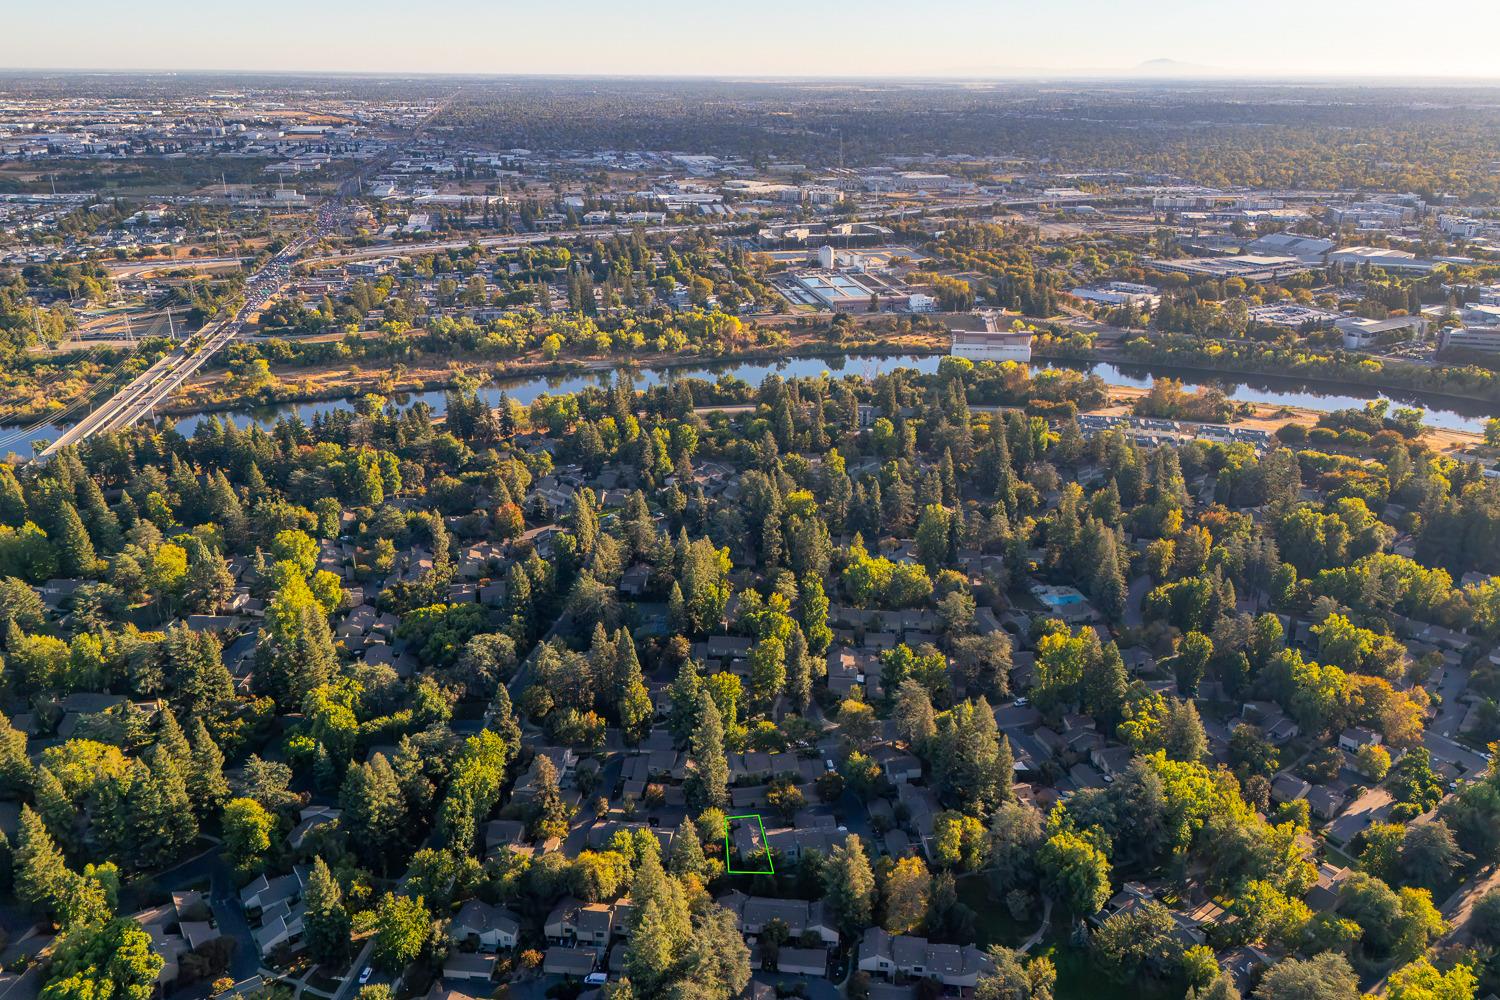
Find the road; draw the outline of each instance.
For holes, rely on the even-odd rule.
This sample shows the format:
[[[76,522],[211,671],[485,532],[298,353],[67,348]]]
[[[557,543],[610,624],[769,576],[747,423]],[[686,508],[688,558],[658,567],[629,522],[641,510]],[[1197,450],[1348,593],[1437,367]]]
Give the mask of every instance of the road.
[[[316,228],[290,242],[251,276],[246,286],[245,301],[233,315],[210,323],[192,339],[161,358],[134,380],[101,404],[42,451],[38,457],[45,460],[63,449],[97,435],[129,427],[151,412],[241,332],[246,318],[269,302],[290,281],[292,264],[297,255],[334,227],[333,209],[325,205],[319,212]]]

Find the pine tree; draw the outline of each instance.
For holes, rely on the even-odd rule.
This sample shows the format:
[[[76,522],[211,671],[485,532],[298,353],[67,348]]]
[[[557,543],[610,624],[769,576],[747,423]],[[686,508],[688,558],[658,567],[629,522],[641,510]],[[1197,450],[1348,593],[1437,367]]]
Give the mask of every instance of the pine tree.
[[[705,693],[700,699],[700,721],[693,735],[690,756],[695,768],[687,781],[686,793],[689,804],[696,812],[708,808],[722,808],[728,803],[728,765],[724,750],[724,729],[721,715],[712,698]]]
[[[188,738],[190,753],[185,775],[185,782],[196,811],[201,819],[217,814],[229,796],[229,785],[223,773],[224,756],[210,734],[202,717],[195,716],[189,729]]]
[[[805,712],[810,702],[812,685],[812,665],[807,642],[801,627],[793,626],[786,652],[786,692],[793,706],[799,713]]]
[[[307,585],[300,577],[292,576],[284,582],[269,604],[257,647],[255,680],[258,687],[272,696],[284,711],[299,708],[308,691],[329,681],[336,671],[337,659],[326,615]]]
[[[875,878],[860,837],[850,833],[843,844],[833,847],[823,867],[823,885],[825,892],[825,902],[835,922],[843,933],[856,937],[871,925],[875,898]]]
[[[67,576],[76,577],[92,575],[96,570],[98,562],[92,541],[74,505],[66,501],[61,501],[56,521],[58,555],[60,572]]]
[[[686,874],[703,875],[706,868],[706,858],[699,837],[697,828],[690,818],[684,817],[673,838],[669,853],[668,868],[672,874],[679,877]]]
[[[235,704],[234,679],[223,662],[219,642],[212,634],[195,632],[182,623],[176,623],[167,629],[164,646],[171,684],[176,694],[175,700],[185,714],[192,717],[216,718]]]
[[[356,852],[367,861],[385,870],[407,837],[407,804],[394,770],[384,754],[376,753],[370,761],[351,767],[346,775],[340,794],[340,801]]]
[[[685,658],[681,664],[669,691],[671,706],[667,727],[677,741],[684,742],[690,739],[699,725],[703,694],[703,686],[696,662],[690,658]]]
[[[10,465],[4,463],[0,468],[0,524],[15,528],[22,527],[28,518],[27,506],[22,489]]]
[[[15,792],[23,791],[30,786],[32,779],[32,766],[26,750],[27,740],[26,734],[15,728],[8,716],[0,711],[0,790]]]
[[[629,742],[637,743],[649,733],[654,707],[644,681],[635,646],[629,635],[622,628],[618,645],[618,663],[616,674],[618,679],[617,712],[622,731]]]
[[[351,939],[351,919],[342,902],[342,891],[321,856],[314,859],[304,898],[306,906],[304,921],[306,943],[312,957],[319,962],[343,961],[347,956]]]
[[[35,770],[32,783],[34,804],[37,812],[44,822],[50,834],[64,850],[76,850],[78,846],[78,810],[59,779],[46,766],[38,766]]]
[[[1085,710],[1109,724],[1118,721],[1124,704],[1128,685],[1128,678],[1122,657],[1115,642],[1111,642],[1104,647],[1098,657],[1091,658],[1084,663],[1082,675],[1082,699]]]
[[[198,835],[198,826],[182,775],[170,754],[161,747],[153,747],[144,758],[132,763],[126,800],[127,823],[125,837],[129,850],[126,856],[130,862],[142,868],[161,867],[177,859]]]
[[[14,854],[15,890],[18,898],[35,907],[56,907],[68,884],[74,876],[67,868],[63,856],[39,815],[27,805],[23,805],[19,820],[17,845]]]
[[[166,752],[181,771],[185,772],[190,760],[190,748],[188,740],[177,719],[170,709],[164,709],[158,713],[156,724],[156,733],[154,743]]]

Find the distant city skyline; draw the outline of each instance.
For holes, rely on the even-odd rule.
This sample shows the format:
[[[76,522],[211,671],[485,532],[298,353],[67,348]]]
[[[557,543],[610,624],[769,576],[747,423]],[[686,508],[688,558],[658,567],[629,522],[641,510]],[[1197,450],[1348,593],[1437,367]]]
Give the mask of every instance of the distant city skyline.
[[[1500,2],[1460,0],[1441,7],[1443,29],[1394,0],[1264,0],[1252,10],[1211,0],[1054,0],[1046,5],[1009,0],[957,0],[925,7],[907,0],[872,0],[850,7],[775,0],[735,5],[649,0],[629,4],[582,0],[562,6],[495,0],[455,0],[419,5],[402,0],[258,0],[253,4],[174,0],[139,6],[101,0],[46,3],[16,0],[0,43],[0,69],[35,69],[698,76],[966,77],[1135,73],[1144,62],[1171,59],[1180,75],[1500,78],[1500,62],[1487,45],[1457,46],[1455,39],[1500,38]]]

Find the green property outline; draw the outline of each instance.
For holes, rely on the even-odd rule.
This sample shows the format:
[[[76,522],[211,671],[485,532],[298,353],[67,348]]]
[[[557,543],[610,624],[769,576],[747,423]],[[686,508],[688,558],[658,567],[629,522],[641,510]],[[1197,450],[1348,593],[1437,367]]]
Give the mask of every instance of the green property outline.
[[[757,875],[762,874],[774,875],[774,864],[765,829],[763,819],[758,812],[725,817],[725,865],[727,874]],[[749,818],[755,818],[760,827],[763,847],[763,853],[769,866],[768,870],[737,870],[732,867],[733,850],[730,840],[730,824],[734,821]]]

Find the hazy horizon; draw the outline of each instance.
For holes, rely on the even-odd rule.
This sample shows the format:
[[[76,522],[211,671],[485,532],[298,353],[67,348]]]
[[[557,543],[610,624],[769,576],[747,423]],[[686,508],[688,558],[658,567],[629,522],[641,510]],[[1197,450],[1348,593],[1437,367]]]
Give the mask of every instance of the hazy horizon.
[[[1010,0],[958,0],[918,14],[899,0],[870,0],[856,11],[812,7],[783,0],[714,9],[680,0],[645,0],[628,8],[585,0],[559,10],[477,0],[449,0],[420,10],[393,0],[333,0],[314,6],[286,0],[263,0],[253,7],[168,0],[151,7],[126,7],[103,0],[78,0],[71,4],[28,4],[10,14],[11,29],[0,42],[0,67],[12,71],[97,72],[241,72],[604,77],[966,78],[1158,76],[1138,67],[1155,59],[1173,62],[1164,78],[1434,80],[1500,79],[1500,64],[1480,46],[1464,48],[1427,43],[1401,27],[1410,9],[1391,0],[1334,0],[1317,7],[1285,0],[1267,0],[1252,14],[1202,0],[1141,0],[1133,5],[1099,0],[1058,0],[1044,9]],[[1445,7],[1445,19],[1463,25],[1463,37],[1500,37],[1500,5],[1481,0],[1461,0]]]

